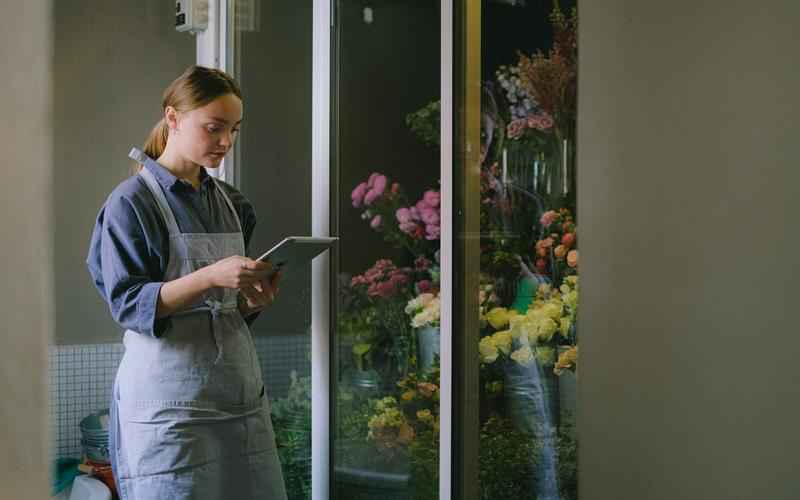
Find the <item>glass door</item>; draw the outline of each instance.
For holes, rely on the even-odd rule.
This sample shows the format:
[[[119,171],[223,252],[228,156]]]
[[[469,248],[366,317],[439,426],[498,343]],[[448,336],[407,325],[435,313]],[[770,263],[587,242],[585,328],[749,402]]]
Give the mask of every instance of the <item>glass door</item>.
[[[249,249],[251,256],[259,255],[286,236],[322,235],[313,227],[315,181],[312,161],[313,1],[309,0],[294,0],[290,2],[270,2],[255,0],[229,0],[221,2],[220,14],[225,31],[224,66],[240,83],[243,95],[244,115],[241,130],[233,156],[226,159],[226,180],[234,182],[254,206],[258,221]],[[292,500],[312,499],[312,429],[312,359],[314,304],[311,265],[304,268],[291,268],[284,273],[280,293],[275,303],[263,313],[252,326],[271,407],[271,415],[288,498]]]
[[[453,498],[553,499],[577,499],[577,434],[575,430],[578,327],[577,323],[579,270],[575,184],[577,17],[573,1],[485,0],[481,2],[454,2],[454,40],[453,297],[453,378],[455,382],[453,412]]]
[[[332,169],[334,188],[334,230],[341,240],[334,271],[337,284],[333,334],[332,409],[332,497],[339,499],[385,499],[438,498],[440,414],[440,278],[441,274],[440,131],[440,20],[438,3],[418,0],[385,0],[367,1],[338,0],[335,9]]]

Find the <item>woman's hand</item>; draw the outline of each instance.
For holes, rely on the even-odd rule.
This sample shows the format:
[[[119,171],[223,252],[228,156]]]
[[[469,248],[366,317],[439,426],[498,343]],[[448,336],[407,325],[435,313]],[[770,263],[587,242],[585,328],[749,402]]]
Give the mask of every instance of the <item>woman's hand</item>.
[[[236,289],[240,289],[245,287],[249,287],[266,279],[272,269],[272,265],[267,262],[258,261],[242,256],[231,256],[201,269],[205,274],[210,288],[218,287]]]
[[[272,304],[279,291],[279,285],[282,275],[279,271],[271,275],[271,278],[266,278],[251,285],[246,285],[240,288],[240,294],[239,309],[244,317],[259,311]]]

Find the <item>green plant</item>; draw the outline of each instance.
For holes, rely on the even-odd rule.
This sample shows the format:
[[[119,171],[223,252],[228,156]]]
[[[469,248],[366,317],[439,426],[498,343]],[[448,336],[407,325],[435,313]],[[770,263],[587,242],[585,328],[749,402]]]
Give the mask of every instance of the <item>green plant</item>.
[[[406,124],[418,137],[424,144],[431,146],[439,146],[440,140],[440,101],[437,100],[429,103],[420,109],[411,113],[406,116]]]
[[[291,377],[292,381],[286,398],[279,398],[272,401],[271,406],[271,415],[278,453],[281,464],[288,497],[294,499],[311,499],[311,385],[309,377],[298,377],[293,371]]]
[[[524,498],[529,495],[531,480],[531,474],[538,460],[538,454],[539,448],[532,436],[517,431],[509,420],[495,416],[491,416],[480,430],[480,469],[479,473],[480,489],[480,500],[487,500]]]
[[[574,417],[566,416],[562,418],[558,431],[557,439],[558,469],[557,471],[559,484],[560,494],[562,500],[577,500],[578,496],[578,445],[575,436],[575,430]]]

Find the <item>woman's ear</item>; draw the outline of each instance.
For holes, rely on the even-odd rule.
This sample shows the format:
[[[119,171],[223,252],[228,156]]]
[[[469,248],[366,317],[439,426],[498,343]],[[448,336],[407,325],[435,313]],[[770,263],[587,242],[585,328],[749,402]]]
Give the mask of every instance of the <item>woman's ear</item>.
[[[178,128],[178,113],[176,109],[171,106],[166,106],[164,114],[164,119],[168,127],[171,132],[177,132]]]

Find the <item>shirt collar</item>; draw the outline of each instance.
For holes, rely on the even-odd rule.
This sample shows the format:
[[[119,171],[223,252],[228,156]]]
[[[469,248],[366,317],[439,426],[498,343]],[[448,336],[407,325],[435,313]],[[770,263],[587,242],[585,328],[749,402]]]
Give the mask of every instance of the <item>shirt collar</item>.
[[[191,184],[178,178],[167,169],[151,158],[147,158],[144,165],[154,176],[163,189],[168,190],[185,189],[194,190]],[[211,177],[207,172],[205,168],[200,168],[200,180],[201,190],[207,187]]]

